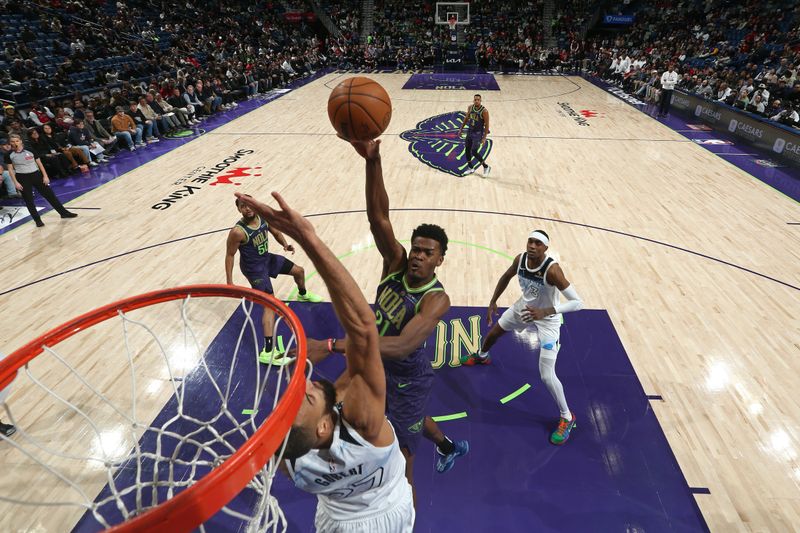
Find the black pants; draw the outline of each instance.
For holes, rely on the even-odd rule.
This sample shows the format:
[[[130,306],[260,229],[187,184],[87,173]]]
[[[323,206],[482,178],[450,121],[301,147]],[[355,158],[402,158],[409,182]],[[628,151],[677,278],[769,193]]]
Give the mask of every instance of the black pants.
[[[659,112],[659,114],[664,115],[668,114],[670,107],[673,90],[668,90],[664,89],[662,91]]]
[[[471,166],[473,158],[477,158],[480,164],[486,167],[486,163],[484,159],[480,157],[479,152],[478,154],[481,144],[481,137],[474,137],[468,133],[465,142],[466,155],[467,159],[467,164]]]
[[[61,203],[53,192],[50,186],[44,184],[41,172],[37,170],[36,172],[27,174],[16,173],[17,180],[23,187],[21,193],[31,217],[37,222],[42,222],[36,209],[33,198],[33,189],[36,188],[40,195],[47,200],[58,213],[62,215],[68,214],[68,212]]]

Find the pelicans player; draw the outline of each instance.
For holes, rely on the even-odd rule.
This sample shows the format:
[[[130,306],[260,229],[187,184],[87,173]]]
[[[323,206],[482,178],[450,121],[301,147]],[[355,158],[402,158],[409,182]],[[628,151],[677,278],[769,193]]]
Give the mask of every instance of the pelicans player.
[[[526,252],[518,255],[509,268],[500,278],[490,302],[487,314],[488,325],[492,325],[494,315],[497,311],[497,300],[502,294],[513,277],[517,275],[522,291],[522,297],[503,313],[498,321],[489,332],[479,352],[461,357],[462,365],[490,364],[489,350],[502,335],[511,330],[520,331],[530,328],[536,328],[540,342],[539,370],[543,382],[559,407],[560,419],[557,427],[550,437],[551,444],[561,445],[566,442],[575,423],[575,417],[568,407],[562,384],[555,373],[555,364],[560,345],[561,313],[576,311],[583,307],[583,302],[564,274],[559,264],[546,254],[549,244],[549,236],[542,229],[529,233]],[[569,300],[564,303],[559,303],[559,291]]]
[[[474,172],[472,165],[473,157],[477,158],[479,162],[483,167],[483,177],[487,177],[491,171],[491,167],[480,157],[479,150],[485,141],[489,131],[489,114],[485,107],[481,105],[481,95],[475,94],[472,106],[468,107],[467,112],[458,133],[459,139],[464,126],[468,125],[468,131],[465,144],[468,169],[466,174],[470,174]]]
[[[269,253],[269,234],[272,234],[285,251],[294,253],[294,247],[287,243],[282,233],[271,227],[248,205],[236,198],[236,206],[242,217],[230,231],[227,238],[225,264],[227,284],[233,285],[233,265],[236,252],[240,251],[240,269],[254,289],[273,294],[271,279],[280,275],[287,274],[293,277],[298,288],[298,301],[319,302],[322,297],[306,291],[304,275],[304,269],[283,256]],[[267,364],[284,364],[283,352],[273,345],[272,337],[274,318],[274,312],[265,307],[262,320],[263,333],[265,341],[264,347],[259,356],[261,362]]]

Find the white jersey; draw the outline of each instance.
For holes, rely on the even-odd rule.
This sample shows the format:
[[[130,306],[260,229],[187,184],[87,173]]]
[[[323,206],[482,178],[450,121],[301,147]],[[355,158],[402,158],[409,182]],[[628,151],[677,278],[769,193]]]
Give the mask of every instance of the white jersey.
[[[410,486],[405,476],[405,460],[400,450],[396,433],[392,443],[385,447],[376,447],[364,440],[341,416],[341,410],[337,407],[338,416],[330,449],[314,449],[293,462],[285,461],[290,474],[297,488],[318,495],[318,509],[334,520],[347,521],[367,518],[391,511],[411,495]]]
[[[526,306],[537,308],[543,308],[556,307],[560,300],[560,290],[547,282],[547,274],[550,268],[558,262],[546,255],[541,264],[531,270],[527,265],[528,253],[522,253],[517,269],[517,275],[522,292],[522,296],[515,306],[519,307],[520,312]],[[561,314],[555,314],[544,318],[542,322],[552,322],[557,320],[560,324]]]

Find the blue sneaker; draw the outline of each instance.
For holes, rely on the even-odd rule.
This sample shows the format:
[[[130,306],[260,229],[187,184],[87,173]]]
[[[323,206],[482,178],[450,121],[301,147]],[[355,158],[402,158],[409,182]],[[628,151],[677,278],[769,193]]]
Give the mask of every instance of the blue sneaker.
[[[446,455],[442,454],[436,447],[437,459],[435,467],[437,472],[444,473],[450,470],[454,465],[456,458],[466,455],[469,451],[469,446],[468,441],[464,440],[454,441],[454,451]]]

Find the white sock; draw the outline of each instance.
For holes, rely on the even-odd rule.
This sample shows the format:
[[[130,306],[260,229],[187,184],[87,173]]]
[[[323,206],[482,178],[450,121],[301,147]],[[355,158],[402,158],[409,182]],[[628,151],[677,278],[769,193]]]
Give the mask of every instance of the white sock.
[[[478,351],[478,356],[482,359],[484,359],[488,357],[489,356],[489,352],[484,352],[481,350]]]
[[[539,361],[539,366],[541,378],[544,384],[557,404],[560,412],[560,416],[568,420],[572,420],[572,415],[567,403],[564,393],[562,384],[555,373],[555,365],[556,359],[544,356],[540,356]]]

